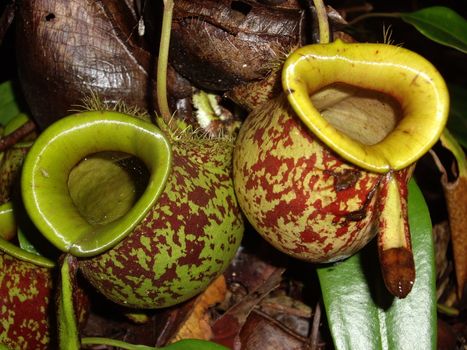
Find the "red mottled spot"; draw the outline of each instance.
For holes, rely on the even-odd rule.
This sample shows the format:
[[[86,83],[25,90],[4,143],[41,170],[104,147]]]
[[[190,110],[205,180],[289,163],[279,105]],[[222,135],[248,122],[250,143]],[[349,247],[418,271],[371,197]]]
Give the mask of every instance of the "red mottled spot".
[[[198,166],[192,161],[185,159],[174,159],[173,163],[175,168],[177,166],[182,168],[184,171],[188,173],[189,178],[188,178],[187,178],[185,174],[180,173],[176,172],[173,174],[176,178],[178,184],[182,185],[186,184],[189,180],[190,177],[191,178],[195,178],[199,176],[199,170],[200,172],[199,166]]]
[[[340,226],[336,231],[335,237],[336,235],[336,237],[340,237],[348,233],[349,229],[347,225],[343,226]]]
[[[197,236],[198,235],[202,234],[205,230],[205,228],[209,225],[209,221],[207,216],[204,212],[200,212],[198,213],[190,213],[185,219],[185,229],[187,234],[191,233]]]
[[[228,216],[227,212],[226,207],[222,205],[217,205],[219,206],[216,206],[217,211],[215,214],[211,214],[210,213],[209,218],[218,224],[222,224],[223,220],[221,219],[224,218],[227,214]],[[226,198],[226,203],[229,199],[230,198]]]
[[[184,256],[180,257],[178,261],[178,265],[190,265],[201,266],[207,258],[201,258],[201,254],[205,246],[205,241],[200,239],[199,240],[197,236],[194,240],[185,240],[186,247]],[[191,232],[196,236],[205,231],[205,227],[208,224],[206,215],[192,215],[187,222],[187,233]]]
[[[195,189],[190,192],[188,196],[190,202],[191,201],[201,207],[202,207],[206,206],[209,202],[210,198],[214,197],[214,193],[210,193],[213,191],[208,191],[205,189],[200,187],[196,187]]]
[[[325,239],[325,237],[322,237],[318,234],[309,229],[308,230],[301,232],[300,235],[302,242],[306,243],[310,243],[318,241],[318,242],[323,243]]]
[[[306,253],[308,252],[308,248],[302,245],[299,244],[297,245],[292,249],[290,250],[295,254],[300,255],[300,254],[305,252]]]
[[[173,281],[178,279],[179,277],[177,274],[176,270],[178,265],[174,263],[167,269],[165,271],[161,276],[159,276],[155,282],[158,285],[162,285],[166,283],[170,283]]]
[[[279,225],[277,223],[279,219],[283,220],[285,224],[295,221],[297,217],[301,217],[306,211],[305,198],[302,193],[299,192],[295,194],[298,197],[287,202],[284,200],[278,202],[276,206],[271,210],[265,213],[263,222],[271,227],[276,227]],[[277,197],[281,197],[280,195]]]
[[[332,243],[328,243],[323,249],[324,253],[326,254],[333,249],[333,245]]]
[[[317,157],[316,153],[315,155],[314,153],[312,156],[308,158],[302,157],[297,159],[296,163],[296,167],[298,168],[304,166],[302,165],[306,165],[307,169],[311,172],[313,170],[317,171],[316,170],[315,168]]]
[[[0,265],[1,269],[0,276],[0,319],[9,326],[7,330],[0,326],[0,331],[5,337],[6,345],[12,348],[25,348],[26,343],[28,349],[48,349],[47,344],[43,344],[42,341],[47,341],[49,336],[49,316],[47,312],[49,309],[49,302],[53,301],[52,284],[52,275],[49,269],[21,261],[0,251]],[[33,321],[37,329],[31,329],[29,326]],[[31,288],[35,288],[35,293],[31,293]],[[12,319],[9,312],[13,312]]]
[[[280,120],[281,124],[281,128],[285,134],[281,135],[284,139],[283,144],[284,147],[288,147],[293,145],[293,140],[291,136],[291,131],[296,128],[296,121],[290,118],[281,118]]]
[[[265,130],[264,128],[258,128],[255,133],[253,137],[253,139],[257,144],[261,144],[263,141],[263,137]]]

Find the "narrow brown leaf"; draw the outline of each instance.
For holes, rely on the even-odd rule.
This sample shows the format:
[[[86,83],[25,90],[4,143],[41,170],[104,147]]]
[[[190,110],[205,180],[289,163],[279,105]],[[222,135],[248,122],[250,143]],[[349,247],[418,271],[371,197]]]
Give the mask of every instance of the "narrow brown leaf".
[[[449,215],[449,219],[451,230],[451,238],[455,264],[455,268],[458,287],[458,296],[461,297],[467,281],[467,195],[467,178],[460,176],[453,182],[448,182],[447,178],[444,174],[442,178],[442,183]]]
[[[450,226],[451,230],[451,239],[453,251],[458,291],[458,298],[462,299],[467,281],[467,179],[467,160],[463,149],[446,128],[441,136],[441,144],[451,152],[455,158],[456,166],[452,168],[455,181],[450,181],[448,173],[436,155],[432,152],[433,157],[437,166],[442,173],[441,182],[443,189],[447,206]]]

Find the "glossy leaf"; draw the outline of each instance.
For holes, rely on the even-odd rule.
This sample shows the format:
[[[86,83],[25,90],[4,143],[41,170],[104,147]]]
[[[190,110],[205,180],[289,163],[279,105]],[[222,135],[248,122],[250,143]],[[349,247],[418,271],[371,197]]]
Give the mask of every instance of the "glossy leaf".
[[[11,118],[5,125],[4,135],[6,135],[10,134],[25,124],[29,121],[30,121],[29,117],[25,114],[23,113],[19,113]]]
[[[461,146],[457,141],[455,137],[448,131],[450,130],[445,129],[440,139],[442,145],[451,152],[455,159],[457,163],[457,173],[458,177],[462,177],[467,178],[467,158],[463,148]],[[444,171],[442,168],[441,170],[443,173]]]
[[[409,218],[417,277],[411,293],[404,299],[398,299],[390,295],[385,288],[380,272],[376,246],[371,244],[359,253],[343,262],[318,268],[318,275],[320,280],[328,321],[336,349],[409,349],[413,348],[432,349],[436,348],[436,304],[432,228],[427,206],[419,189],[412,179],[409,188]]]
[[[227,348],[216,343],[211,342],[202,340],[194,339],[185,339],[171,344],[161,349],[168,350],[227,350]]]
[[[14,117],[20,113],[20,108],[13,91],[13,86],[11,81],[7,81],[0,84],[0,124],[5,125]]]
[[[187,339],[181,340],[163,347],[152,347],[144,345],[133,344],[127,343],[119,340],[104,338],[94,337],[82,338],[82,345],[106,345],[118,347],[122,349],[131,350],[227,350],[227,348],[223,346],[216,343],[204,340],[196,339]]]
[[[21,229],[22,228],[18,228],[17,233],[18,243],[20,248],[30,253],[38,255],[41,255],[36,248],[30,241],[27,236]]]
[[[467,89],[459,85],[449,84],[450,102],[450,113],[447,126],[451,133],[462,146],[467,147]]]
[[[451,9],[440,6],[434,6],[410,13],[405,13],[401,14],[401,18],[406,22],[414,26],[417,30],[430,39],[436,42],[456,49],[463,52],[467,53],[467,20]]]

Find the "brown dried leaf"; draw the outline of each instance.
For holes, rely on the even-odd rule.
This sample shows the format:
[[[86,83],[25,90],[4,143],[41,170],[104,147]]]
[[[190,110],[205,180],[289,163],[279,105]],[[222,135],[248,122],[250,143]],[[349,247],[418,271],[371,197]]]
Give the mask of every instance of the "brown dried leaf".
[[[449,225],[448,221],[444,221],[433,226],[433,235],[435,247],[435,252],[436,274],[438,279],[443,275],[447,268],[448,263],[447,258],[447,254],[448,248],[450,241],[450,232]]]
[[[17,15],[16,37],[17,45],[17,62],[20,80],[25,97],[34,118],[42,128],[77,109],[84,98],[92,94],[100,99],[109,108],[122,103],[129,107],[137,107],[143,112],[152,114],[157,110],[155,82],[156,58],[153,52],[158,45],[158,38],[155,32],[149,30],[151,23],[159,23],[157,3],[146,1],[145,8],[146,35],[140,38],[137,33],[138,18],[130,1],[98,0],[94,1],[62,0],[26,0],[21,2]],[[174,110],[180,100],[191,96],[191,84],[169,66],[168,79],[169,103]]]
[[[311,307],[282,293],[277,295],[267,297],[261,302],[258,308],[262,313],[266,314],[273,319],[278,322],[284,327],[290,330],[295,334],[306,338],[310,332],[310,322],[312,314]]]
[[[270,100],[282,93],[282,89],[280,77],[281,77],[281,69],[275,69],[268,74],[264,79],[249,82],[237,85],[226,93],[226,97],[230,99],[248,111],[252,111],[254,109],[259,107],[269,100]]]
[[[269,65],[269,72],[262,79],[250,81],[235,86],[230,90],[226,92],[225,96],[248,111],[258,108],[264,103],[282,93],[281,76],[282,64],[288,54],[297,47],[289,46],[289,52],[284,52],[284,55],[277,60],[272,61]],[[340,25],[343,25],[347,23],[336,10],[328,6],[327,9],[328,17],[333,30]],[[356,40],[348,34],[341,31],[333,31],[334,40],[338,38],[345,42],[356,42]],[[312,36],[319,36],[317,28],[313,28],[313,32]],[[291,8],[300,8],[295,4],[290,4]],[[286,6],[285,2],[279,6]],[[303,43],[304,42],[297,42],[297,45]]]
[[[219,318],[212,326],[213,335],[212,340],[218,343],[233,349],[241,349],[241,342],[239,336],[240,331],[244,324],[248,316],[255,306],[274,289],[279,285],[283,273],[285,269],[281,268],[277,268],[269,275],[268,279],[257,288],[241,299],[241,301],[232,307]]]
[[[183,325],[188,316],[192,311],[196,299],[194,298],[186,302],[172,307],[159,310],[156,315],[155,332],[157,334],[156,341],[154,345],[157,347],[161,347],[165,345],[169,342],[173,335],[177,333],[178,329]]]
[[[299,9],[303,6],[300,4],[300,0],[258,0],[256,2],[271,6],[275,6],[277,8],[295,9]]]
[[[191,338],[208,340],[212,337],[212,332],[210,324],[211,322],[211,317],[209,311],[210,308],[224,300],[226,293],[226,284],[224,276],[221,275],[209,285],[207,289],[200,295],[196,299],[188,317],[175,334],[171,338],[169,342],[170,343],[183,339],[187,339]]]
[[[454,281],[452,261],[448,260],[448,250],[451,240],[451,234],[448,220],[444,221],[433,226],[433,236],[435,248],[436,279],[437,293],[437,300],[443,304],[446,295],[450,293],[450,289],[453,287]]]
[[[302,31],[303,11],[295,9],[288,9],[272,7],[249,1],[180,0],[175,2],[172,30],[171,53],[171,62],[178,71],[196,85],[202,88],[210,90],[227,90],[238,84],[262,78],[270,69],[274,62],[280,61],[289,50],[302,42]]]
[[[437,349],[442,350],[456,349],[456,336],[451,327],[449,324],[441,319],[438,319],[437,323],[438,327],[437,345]]]
[[[289,349],[288,350],[308,349],[307,342],[307,338],[301,337],[287,329],[280,323],[269,317],[265,314],[258,311],[254,310],[249,316],[247,321],[240,332],[240,339],[242,346],[242,350],[256,350],[258,349],[265,350]]]
[[[241,289],[240,294],[241,298],[257,289],[263,285],[279,267],[284,266],[287,262],[287,256],[281,254],[275,250],[271,250],[271,246],[261,239],[258,241],[252,242],[251,248],[240,247],[235,257],[225,272],[227,283],[230,289],[234,285]],[[252,245],[255,248],[252,252]]]
[[[149,67],[149,54],[133,43],[130,29],[135,19],[123,2],[102,0],[90,1],[65,0],[61,1],[43,0],[28,0],[21,3],[17,17],[17,60],[20,80],[26,99],[37,122],[42,127],[67,114],[73,105],[79,104],[81,99],[92,91],[102,98],[104,102],[115,103],[123,98],[131,106],[140,106],[146,110],[148,106],[147,94],[142,92],[148,90],[148,73],[144,67]]]

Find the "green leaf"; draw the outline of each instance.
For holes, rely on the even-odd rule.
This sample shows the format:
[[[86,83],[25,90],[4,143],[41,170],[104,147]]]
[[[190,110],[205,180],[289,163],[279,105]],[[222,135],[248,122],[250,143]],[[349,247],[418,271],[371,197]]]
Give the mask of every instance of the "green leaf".
[[[452,153],[456,160],[459,174],[458,175],[465,178],[467,177],[467,159],[464,151],[460,144],[456,140],[449,131],[448,129],[445,129],[442,134],[440,139],[442,145],[446,148]]]
[[[434,6],[410,13],[402,13],[401,18],[406,22],[414,26],[417,30],[430,39],[436,42],[456,49],[465,53],[467,53],[467,20],[451,9],[440,6]]]
[[[462,146],[467,147],[467,89],[461,86],[453,84],[449,84],[450,102],[450,113],[447,126],[452,135],[453,135]]]
[[[359,253],[340,263],[318,268],[318,275],[320,280],[328,321],[336,349],[340,350],[347,349],[436,349],[436,303],[432,227],[427,206],[419,189],[412,179],[409,186],[409,218],[416,271],[416,279],[412,290],[405,299],[398,299],[390,295],[386,290],[380,273],[376,246],[372,243]]]
[[[216,343],[203,340],[193,339],[185,339],[171,344],[160,349],[167,350],[227,350],[227,348]]]
[[[178,341],[161,348],[159,347],[152,347],[144,345],[132,344],[124,342],[119,340],[106,338],[94,337],[88,337],[82,338],[81,345],[105,345],[117,347],[128,350],[229,350],[223,346],[216,343],[204,340],[196,339],[186,339]]]
[[[24,113],[20,113],[13,117],[5,124],[4,135],[8,135],[25,124],[30,120],[28,116]]]
[[[7,81],[0,84],[0,124],[5,125],[14,117],[20,113],[20,108],[15,96],[13,89],[12,81]]]
[[[38,255],[41,255],[36,248],[30,241],[28,238],[21,229],[22,228],[18,228],[17,232],[18,244],[20,248],[30,253]]]

